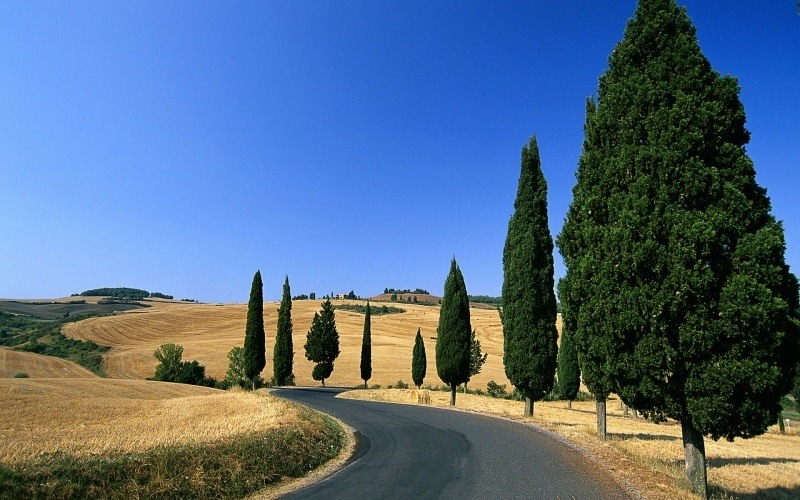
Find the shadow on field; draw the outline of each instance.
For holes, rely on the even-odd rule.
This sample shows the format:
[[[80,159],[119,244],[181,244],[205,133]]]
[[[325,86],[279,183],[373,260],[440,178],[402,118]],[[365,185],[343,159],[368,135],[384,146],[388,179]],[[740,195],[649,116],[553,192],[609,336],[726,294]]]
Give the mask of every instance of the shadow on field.
[[[753,493],[747,493],[745,494],[725,489],[718,486],[710,486],[710,498],[716,498],[752,500],[768,498],[785,499],[792,499],[800,497],[800,487],[789,488],[776,486],[777,487],[760,489]]]
[[[656,434],[648,434],[638,433],[634,434],[618,433],[613,433],[612,436],[621,440],[636,439],[648,441],[678,441],[681,439],[675,436],[671,436]]]
[[[799,463],[800,460],[788,458],[765,458],[711,458],[706,461],[709,467],[722,467],[728,465],[764,465],[792,463]]]

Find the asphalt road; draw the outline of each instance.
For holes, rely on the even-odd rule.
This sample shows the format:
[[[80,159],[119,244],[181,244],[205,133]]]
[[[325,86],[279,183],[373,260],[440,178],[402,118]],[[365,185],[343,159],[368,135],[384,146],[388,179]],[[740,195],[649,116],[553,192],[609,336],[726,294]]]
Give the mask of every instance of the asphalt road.
[[[277,396],[299,402],[334,416],[356,429],[358,440],[354,461],[326,479],[289,495],[290,499],[420,499],[425,498],[490,499],[605,499],[629,498],[626,492],[609,479],[606,472],[580,453],[552,437],[529,426],[474,414],[422,406],[372,402],[335,398],[336,389],[285,389],[272,392]]]

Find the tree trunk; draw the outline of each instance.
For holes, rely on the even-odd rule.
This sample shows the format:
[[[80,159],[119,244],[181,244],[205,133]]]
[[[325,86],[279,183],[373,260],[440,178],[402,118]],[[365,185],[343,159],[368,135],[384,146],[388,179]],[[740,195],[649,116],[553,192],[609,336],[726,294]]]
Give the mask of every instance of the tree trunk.
[[[567,400],[567,409],[572,409],[572,400]]]
[[[451,406],[455,406],[456,396],[456,386],[455,384],[451,384],[450,404]]]
[[[692,491],[704,498],[708,498],[707,491],[706,461],[703,435],[693,427],[690,423],[682,422],[682,432],[685,460],[685,473],[690,485]]]
[[[526,394],[525,399],[524,416],[532,416],[534,412],[534,403],[530,396]]]
[[[367,389],[368,388],[367,384],[367,380],[364,380],[364,389]]]
[[[782,414],[783,413],[779,413],[778,423],[779,427],[779,430],[781,434],[785,434],[785,423]]]
[[[322,385],[322,387],[325,387],[325,381],[324,377],[321,381]]]
[[[623,405],[623,416],[628,416],[629,412],[629,407],[627,405]]]
[[[633,419],[638,419],[638,410],[634,408],[632,410],[632,415]]]
[[[597,430],[598,437],[602,440],[606,440],[607,436],[606,413],[606,399],[595,396],[596,406]]]

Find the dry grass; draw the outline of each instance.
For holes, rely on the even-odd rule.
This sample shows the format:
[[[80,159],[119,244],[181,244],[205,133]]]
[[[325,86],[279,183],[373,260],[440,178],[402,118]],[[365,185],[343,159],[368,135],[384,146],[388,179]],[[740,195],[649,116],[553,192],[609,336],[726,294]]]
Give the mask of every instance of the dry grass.
[[[644,420],[624,416],[618,399],[610,399],[608,403],[608,429],[611,439],[605,443],[596,440],[594,402],[574,402],[572,410],[566,409],[564,402],[539,402],[535,404],[535,415],[530,418],[522,417],[524,403],[474,395],[457,394],[457,408],[506,417],[535,424],[564,436],[610,465],[615,475],[632,485],[648,498],[694,498],[688,491],[679,487],[683,484],[683,453],[680,426],[674,422],[657,425]],[[731,442],[706,440],[709,485],[721,496],[765,496],[771,498],[796,498],[800,490],[800,435],[795,429],[782,436],[774,426],[764,435],[752,439]],[[345,393],[341,397],[408,403],[408,390],[363,390]],[[449,407],[449,393],[432,391],[431,405]]]
[[[144,451],[159,445],[207,443],[250,432],[293,423],[297,410],[288,403],[266,394],[224,391],[189,385],[132,380],[92,379],[0,379],[0,462],[22,461],[49,452],[63,452],[79,456],[120,452]]]
[[[154,303],[152,308],[105,317],[94,318],[64,326],[64,333],[69,336],[114,347],[106,357],[106,371],[112,377],[142,379],[153,375],[156,364],[153,353],[162,343],[173,342],[184,346],[184,359],[196,359],[206,366],[208,376],[223,378],[228,364],[226,354],[231,348],[243,343],[246,315],[246,304],[209,305]],[[426,381],[436,384],[441,383],[436,374],[434,349],[439,307],[401,304],[406,313],[372,316],[373,373],[369,384],[390,385],[401,379],[410,384],[412,350],[417,327],[421,328],[426,347],[428,364]],[[355,386],[360,384],[360,354],[364,315],[342,310],[336,312],[337,327],[340,335],[340,355],[331,378],[326,381],[327,385]],[[485,388],[489,380],[509,385],[502,363],[502,328],[498,313],[494,310],[472,308],[471,313],[473,326],[485,352],[489,355],[481,373],[470,382],[470,387]],[[321,301],[308,301],[293,302],[294,371],[299,385],[318,385],[311,377],[313,365],[305,359],[303,347],[314,313],[320,309]],[[277,324],[277,303],[266,303],[264,309],[267,338],[267,366],[263,373],[268,380],[272,372],[272,350]],[[351,301],[333,301],[334,304],[363,302]]]
[[[16,372],[23,372],[34,378],[97,378],[94,374],[77,364],[58,358],[3,348],[0,348],[0,378],[9,378]]]

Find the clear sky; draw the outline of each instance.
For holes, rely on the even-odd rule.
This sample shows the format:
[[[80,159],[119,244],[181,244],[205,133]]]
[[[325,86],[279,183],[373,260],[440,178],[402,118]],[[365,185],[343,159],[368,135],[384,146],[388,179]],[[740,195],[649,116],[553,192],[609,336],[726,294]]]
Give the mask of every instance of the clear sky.
[[[535,132],[549,189],[549,222],[554,237],[560,230],[570,199],[581,144],[585,97],[596,92],[597,81],[635,6],[635,1],[569,2],[561,0],[506,2],[237,1],[108,2],[15,0],[2,3],[0,16],[0,297],[51,298],[102,286],[129,286],[207,301],[246,301],[254,270],[263,272],[266,299],[279,300],[283,275],[289,274],[293,294],[355,291],[365,297],[389,288],[422,288],[441,294],[452,255],[457,257],[470,294],[500,295],[502,283],[502,250],[518,181],[521,146]],[[787,260],[795,274],[800,270],[800,20],[794,0],[682,0],[697,28],[701,47],[717,71],[739,77],[751,138],[748,152],[786,230]],[[556,278],[565,272],[560,255],[556,252]]]

